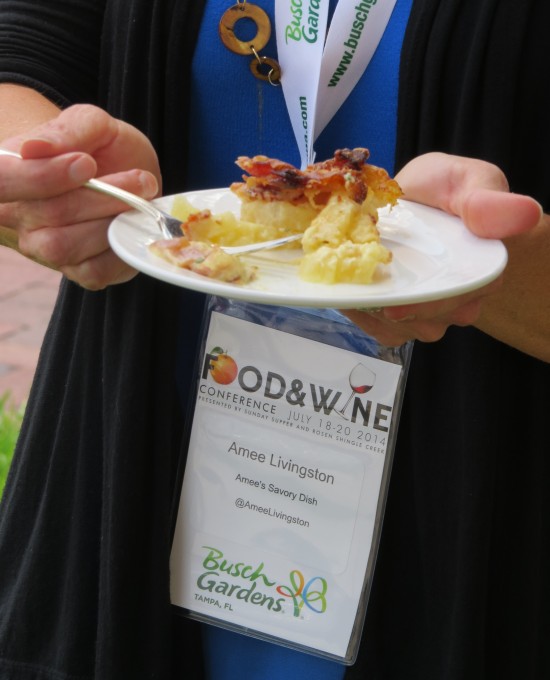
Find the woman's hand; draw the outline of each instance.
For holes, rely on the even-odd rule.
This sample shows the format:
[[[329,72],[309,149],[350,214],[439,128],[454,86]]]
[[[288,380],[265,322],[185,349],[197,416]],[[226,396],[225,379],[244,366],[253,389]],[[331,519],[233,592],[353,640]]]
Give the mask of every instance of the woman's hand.
[[[160,174],[156,153],[147,138],[130,125],[115,119],[97,107],[79,104],[69,108],[50,120],[24,133],[4,140],[1,147],[19,152],[25,160],[9,157],[0,157],[0,224],[16,230],[18,238],[18,249],[24,254],[60,270],[66,276],[84,287],[94,290],[129,280],[136,272],[120,260],[108,246],[107,230],[112,218],[129,207],[116,200],[81,187],[89,179],[96,177],[148,199],[154,198],[159,192]]]
[[[482,161],[436,153],[431,153],[419,157],[408,163],[396,177],[407,199],[429,205],[459,216],[473,233],[481,237],[507,239],[529,232],[542,222],[543,217],[540,205],[533,198],[509,193],[506,178],[496,166]],[[501,277],[489,285],[467,294],[442,300],[403,306],[390,307],[377,311],[346,310],[350,319],[383,344],[396,346],[413,339],[429,342],[439,340],[451,325],[474,325],[479,321],[483,308],[501,289],[503,281]]]

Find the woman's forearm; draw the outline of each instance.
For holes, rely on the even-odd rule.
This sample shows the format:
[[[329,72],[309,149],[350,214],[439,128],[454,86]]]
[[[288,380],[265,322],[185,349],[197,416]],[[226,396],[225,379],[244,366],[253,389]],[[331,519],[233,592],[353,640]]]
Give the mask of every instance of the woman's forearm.
[[[19,134],[31,129],[37,125],[58,115],[59,109],[51,102],[36,91],[26,87],[3,82],[0,86],[0,144],[3,139]]]
[[[46,98],[30,88],[3,82],[0,86],[0,145],[4,139],[24,132],[49,119],[54,117],[59,113],[59,109]],[[18,240],[17,233],[14,229],[0,225],[0,246],[5,246],[18,250]]]

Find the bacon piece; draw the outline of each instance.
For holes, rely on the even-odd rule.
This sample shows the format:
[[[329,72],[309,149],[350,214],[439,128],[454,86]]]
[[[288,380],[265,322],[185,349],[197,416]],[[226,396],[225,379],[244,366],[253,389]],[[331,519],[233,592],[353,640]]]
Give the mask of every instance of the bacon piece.
[[[159,240],[152,243],[149,247],[154,254],[177,266],[207,277],[223,281],[235,283],[246,283],[254,277],[254,271],[247,268],[237,257],[227,254],[218,246],[212,245],[198,241],[190,241],[185,237],[172,239]]]
[[[181,226],[184,236],[190,239],[191,237],[193,225],[199,223],[204,220],[211,218],[212,214],[209,209],[205,209],[200,211],[194,212],[188,215],[187,219],[183,222]]]
[[[312,164],[302,171],[287,163],[262,156],[238,158],[237,165],[249,174],[243,176],[243,182],[232,184],[231,189],[243,200],[283,201],[294,204],[305,202],[320,208],[327,204],[329,197],[335,194],[346,195],[357,203],[362,204],[367,198],[369,190],[380,193],[378,204],[395,203],[401,192],[396,182],[390,178],[385,170],[368,164],[369,150],[362,148],[337,150],[333,158]]]

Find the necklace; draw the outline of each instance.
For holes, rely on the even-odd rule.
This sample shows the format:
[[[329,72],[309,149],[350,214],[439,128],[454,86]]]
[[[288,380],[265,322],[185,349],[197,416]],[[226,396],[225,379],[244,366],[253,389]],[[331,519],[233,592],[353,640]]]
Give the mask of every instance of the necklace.
[[[271,22],[266,12],[261,8],[244,0],[238,0],[235,4],[225,11],[219,22],[219,33],[222,43],[232,52],[241,55],[254,55],[250,65],[250,69],[255,77],[268,82],[272,85],[280,85],[281,70],[277,61],[271,58],[258,55],[265,46],[269,40],[271,33]],[[245,41],[240,40],[235,33],[235,25],[242,19],[250,19],[256,25],[256,34],[251,40]]]

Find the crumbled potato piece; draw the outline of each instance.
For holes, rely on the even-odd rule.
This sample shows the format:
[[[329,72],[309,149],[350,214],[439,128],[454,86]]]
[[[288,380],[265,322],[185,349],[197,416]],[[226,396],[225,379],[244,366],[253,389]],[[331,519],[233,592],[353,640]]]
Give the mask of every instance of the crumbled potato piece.
[[[305,256],[301,261],[299,267],[299,276],[308,282],[330,284],[341,283],[368,284],[372,282],[378,264],[388,264],[391,260],[391,253],[384,246],[377,242],[357,244],[347,241],[335,247],[323,246]]]
[[[173,203],[171,213],[182,221],[184,232],[188,238],[194,241],[202,241],[219,245],[230,246],[246,245],[246,244],[271,240],[294,233],[300,233],[300,230],[294,231],[288,228],[274,224],[240,218],[230,211],[217,214],[212,214],[209,210],[197,211],[184,196],[176,196]],[[295,248],[299,248],[299,243],[291,244]]]

